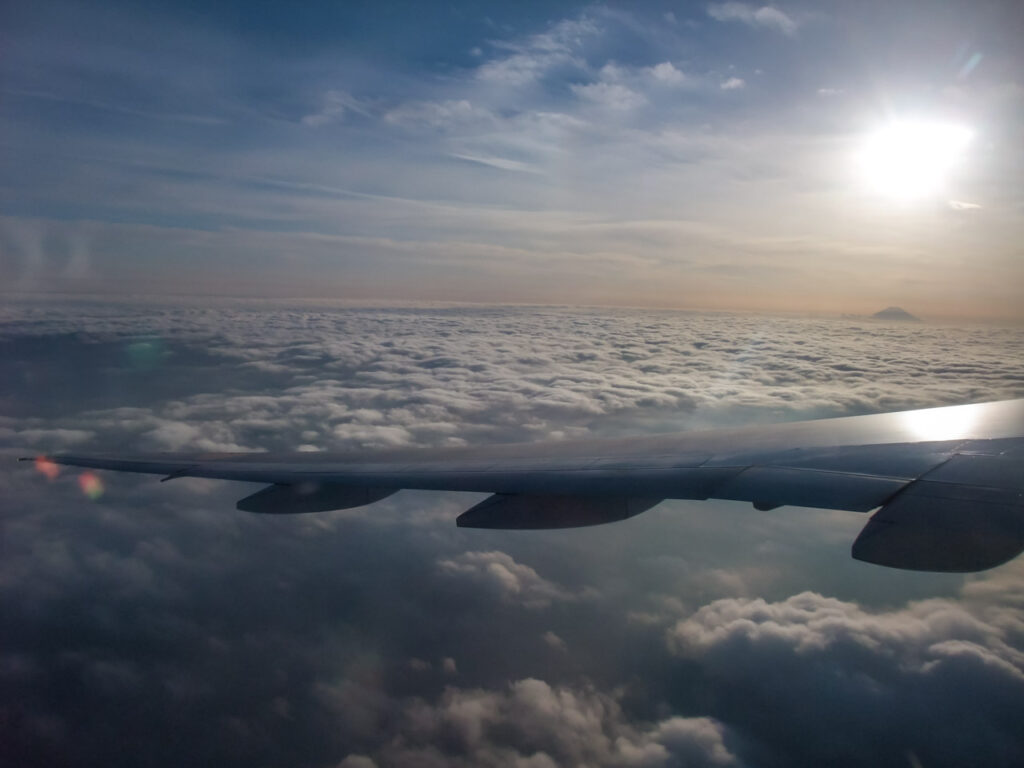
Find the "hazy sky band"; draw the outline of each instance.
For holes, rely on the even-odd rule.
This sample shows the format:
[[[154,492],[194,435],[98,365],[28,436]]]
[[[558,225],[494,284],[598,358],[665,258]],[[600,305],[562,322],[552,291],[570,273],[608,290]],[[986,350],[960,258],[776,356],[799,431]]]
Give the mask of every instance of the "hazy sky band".
[[[530,4],[312,3],[301,8],[175,3],[45,3],[4,10],[0,124],[0,262],[6,291],[147,292],[865,312],[896,303],[922,315],[1020,319],[1022,130],[1021,13],[1015,4],[788,3],[776,6],[727,3]],[[857,180],[853,158],[865,133],[884,119],[919,114],[967,123],[975,135],[964,164],[942,193],[909,205],[878,198]]]

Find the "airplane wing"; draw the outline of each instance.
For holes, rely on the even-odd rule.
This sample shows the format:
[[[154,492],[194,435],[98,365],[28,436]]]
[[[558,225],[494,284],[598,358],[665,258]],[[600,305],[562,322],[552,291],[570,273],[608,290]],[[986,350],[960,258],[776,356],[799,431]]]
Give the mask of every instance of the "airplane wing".
[[[742,428],[615,439],[359,453],[169,453],[127,456],[62,454],[46,458],[54,463],[88,468],[160,474],[166,480],[187,476],[268,483],[265,488],[237,502],[238,510],[273,514],[325,511],[366,505],[402,489],[473,491],[494,494],[458,517],[458,526],[507,529],[565,528],[607,523],[637,515],[665,499],[726,499],[748,501],[761,511],[787,505],[866,512],[878,508],[852,546],[853,557],[867,562],[913,570],[969,572],[990,568],[1010,560],[1024,549],[1024,400],[1007,401]]]

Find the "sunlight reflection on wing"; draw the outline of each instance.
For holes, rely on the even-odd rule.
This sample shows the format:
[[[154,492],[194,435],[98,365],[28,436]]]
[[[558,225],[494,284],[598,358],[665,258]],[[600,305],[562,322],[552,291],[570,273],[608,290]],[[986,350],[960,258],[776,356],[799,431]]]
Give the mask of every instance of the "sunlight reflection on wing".
[[[927,441],[949,440],[968,437],[976,425],[977,411],[972,405],[912,411],[901,414],[906,426],[916,439]]]

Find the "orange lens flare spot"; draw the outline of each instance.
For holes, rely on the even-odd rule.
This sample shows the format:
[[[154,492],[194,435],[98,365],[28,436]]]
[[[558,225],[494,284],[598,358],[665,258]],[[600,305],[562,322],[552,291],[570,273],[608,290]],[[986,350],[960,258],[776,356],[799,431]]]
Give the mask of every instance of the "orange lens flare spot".
[[[84,494],[91,500],[98,500],[102,495],[104,490],[102,482],[96,474],[91,472],[84,472],[78,478],[78,484]]]
[[[37,471],[44,475],[48,480],[52,481],[56,479],[60,472],[59,466],[44,456],[40,456],[35,459],[34,465]]]

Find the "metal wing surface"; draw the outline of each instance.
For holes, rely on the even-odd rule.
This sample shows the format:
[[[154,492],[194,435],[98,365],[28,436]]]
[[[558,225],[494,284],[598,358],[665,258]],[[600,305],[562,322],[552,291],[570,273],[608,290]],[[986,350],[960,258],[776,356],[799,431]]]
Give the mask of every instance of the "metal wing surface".
[[[1024,550],[1024,399],[998,402],[742,428],[615,439],[359,453],[171,453],[128,456],[67,454],[48,457],[55,463],[89,468],[160,474],[167,479],[186,476],[269,483],[266,488],[238,502],[238,509],[266,513],[314,512],[366,505],[402,489],[490,492],[495,494],[458,517],[459,526],[489,528],[564,528],[612,522],[636,515],[665,499],[726,499],[752,502],[759,510],[788,505],[866,512],[880,507],[852,546],[854,558],[897,568],[942,571],[975,571],[1000,565]]]

